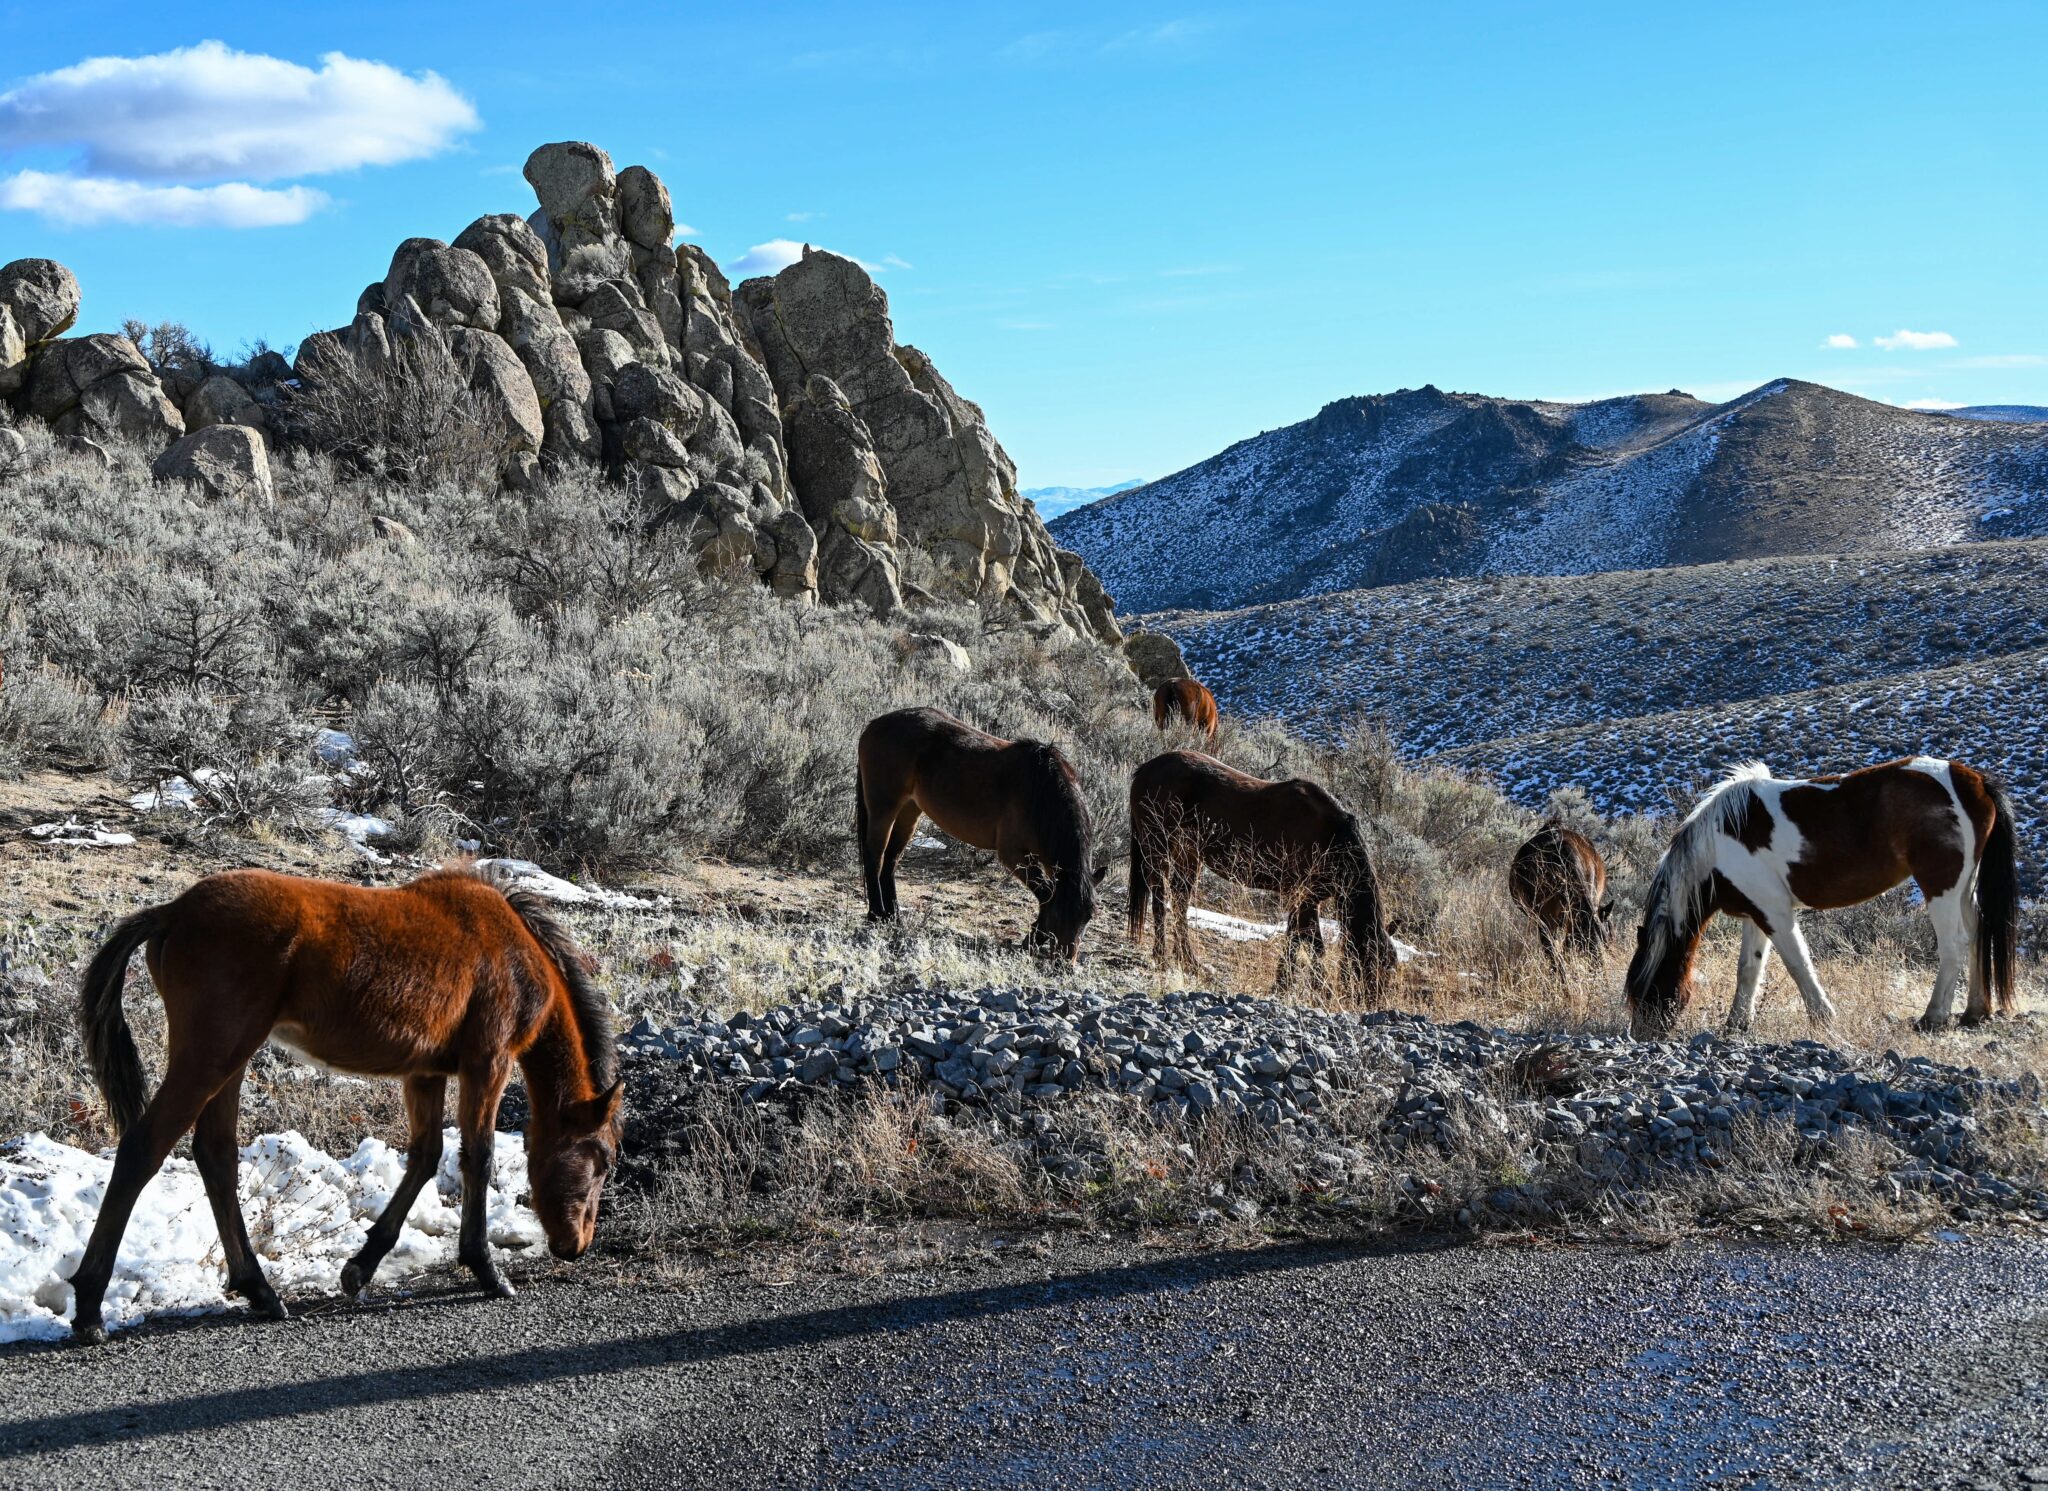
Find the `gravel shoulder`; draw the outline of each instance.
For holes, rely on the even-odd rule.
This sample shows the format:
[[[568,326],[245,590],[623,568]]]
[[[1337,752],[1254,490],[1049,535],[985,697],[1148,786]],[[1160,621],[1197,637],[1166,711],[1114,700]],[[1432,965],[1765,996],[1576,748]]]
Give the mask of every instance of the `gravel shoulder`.
[[[1145,1487],[1201,1481],[1254,1486],[1787,1485],[2022,1486],[2048,1479],[2048,1315],[2040,1301],[2048,1248],[2026,1241],[1943,1241],[1903,1248],[1807,1247],[1703,1241],[1652,1251],[1608,1247],[1485,1249],[1420,1239],[1393,1246],[1280,1245],[1189,1254],[1085,1242],[990,1264],[880,1277],[799,1276],[776,1287],[732,1273],[656,1291],[591,1274],[531,1280],[514,1303],[430,1290],[367,1308],[325,1306],[281,1327],[230,1316],[147,1327],[97,1351],[27,1345],[0,1351],[0,1460],[16,1484],[43,1486],[419,1486],[459,1477],[476,1486],[924,1487],[1037,1483]]]

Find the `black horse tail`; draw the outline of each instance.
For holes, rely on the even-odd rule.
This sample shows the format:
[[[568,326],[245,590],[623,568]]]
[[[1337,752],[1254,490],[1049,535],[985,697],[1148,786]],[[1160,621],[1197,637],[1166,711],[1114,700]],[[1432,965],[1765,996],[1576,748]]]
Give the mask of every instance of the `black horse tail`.
[[[1995,818],[1982,856],[1977,883],[1979,921],[1976,954],[1985,988],[1999,1014],[2011,1014],[2016,1006],[2015,951],[2020,905],[2015,828],[2010,800],[2003,785],[1986,777],[1984,785],[1995,809]]]
[[[1344,878],[1346,899],[1344,960],[1347,971],[1371,1008],[1380,1005],[1399,961],[1386,927],[1384,909],[1376,872],[1361,826],[1354,815],[1345,815],[1351,839]]]
[[[865,861],[869,820],[861,772],[857,766],[855,774],[854,807],[854,823],[857,847]]]
[[[80,1003],[81,1032],[93,1073],[117,1132],[125,1132],[141,1118],[148,1101],[146,1077],[121,1003],[127,967],[135,948],[162,936],[169,924],[168,905],[143,909],[118,923],[90,963],[82,979]]]
[[[1158,846],[1153,843],[1154,834],[1150,825],[1141,820],[1146,816],[1140,812],[1138,802],[1134,797],[1131,814],[1130,865],[1127,910],[1130,937],[1135,943],[1141,939],[1146,925],[1148,903],[1152,898],[1159,870],[1154,863],[1154,854]]]

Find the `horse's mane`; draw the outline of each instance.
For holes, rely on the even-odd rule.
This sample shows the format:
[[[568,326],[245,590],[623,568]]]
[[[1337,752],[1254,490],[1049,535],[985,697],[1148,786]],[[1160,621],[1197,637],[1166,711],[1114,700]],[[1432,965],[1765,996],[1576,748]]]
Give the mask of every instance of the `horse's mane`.
[[[564,982],[585,1053],[590,1080],[598,1094],[608,1090],[616,1079],[617,1053],[608,1000],[591,980],[584,954],[568,930],[560,922],[549,903],[531,890],[519,888],[508,876],[472,866],[443,873],[466,874],[497,890],[544,950]]]
[[[1715,866],[1714,843],[1723,834],[1737,835],[1747,814],[1760,808],[1753,784],[1770,778],[1769,769],[1759,761],[1739,763],[1703,795],[1687,815],[1652,875],[1645,899],[1645,911],[1653,942],[1651,967],[1660,961],[1671,938],[1688,936],[1700,925],[1707,911],[1706,899]]]
[[[1025,803],[1034,823],[1056,841],[1055,831],[1071,822],[1077,835],[1073,844],[1052,842],[1047,846],[1057,853],[1068,848],[1074,850],[1074,863],[1081,876],[1089,875],[1093,855],[1092,820],[1074,770],[1062,752],[1052,743],[1022,737],[1012,742],[1028,765],[1022,775]]]

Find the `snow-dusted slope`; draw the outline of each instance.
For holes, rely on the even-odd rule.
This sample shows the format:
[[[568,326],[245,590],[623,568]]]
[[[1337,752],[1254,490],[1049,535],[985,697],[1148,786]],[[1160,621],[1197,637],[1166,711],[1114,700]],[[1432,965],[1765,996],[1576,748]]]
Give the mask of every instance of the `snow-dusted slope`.
[[[1860,549],[1914,550],[1976,539],[2048,533],[2048,427],[1905,411],[1805,383],[1781,379],[1718,407],[1675,393],[1569,405],[1443,393],[1433,388],[1334,402],[1308,421],[1247,440],[1192,468],[1063,516],[1050,525],[1056,539],[1085,558],[1127,614],[1175,607],[1209,609],[1435,576],[1596,573],[1623,568]]]

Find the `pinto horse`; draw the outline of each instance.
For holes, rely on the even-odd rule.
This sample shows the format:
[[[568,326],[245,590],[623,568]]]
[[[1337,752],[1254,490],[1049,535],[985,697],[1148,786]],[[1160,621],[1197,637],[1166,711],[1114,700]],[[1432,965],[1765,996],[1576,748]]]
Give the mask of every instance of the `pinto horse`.
[[[1624,990],[1636,1038],[1666,1036],[1691,998],[1692,966],[1705,925],[1717,910],[1744,921],[1735,997],[1726,1024],[1731,1033],[1749,1028],[1768,951],[1775,946],[1801,991],[1811,1021],[1832,1020],[1835,1008],[1819,983],[1797,921],[1799,908],[1831,909],[1864,902],[1912,878],[1921,893],[1938,938],[1940,968],[1920,1026],[1939,1029],[1952,1019],[1955,990],[1968,966],[1967,1024],[2014,1009],[2014,952],[2019,903],[2014,827],[2009,799],[1997,782],[1961,763],[1918,757],[1814,779],[1774,779],[1759,762],[1738,767],[1694,805],[1654,872]]]
[[[1037,951],[1074,961],[1081,936],[1096,910],[1095,890],[1107,868],[1094,864],[1092,823],[1074,768],[1056,747],[1036,740],[1001,740],[936,709],[909,709],[878,716],[865,727],[858,742],[855,828],[862,858],[871,920],[893,919],[897,909],[895,871],[921,815],[927,815],[949,835],[972,846],[994,852],[1001,864],[1030,890],[1040,907],[1027,943]]]
[[[485,1221],[497,1107],[514,1060],[523,1068],[531,1103],[527,1134],[532,1204],[555,1256],[574,1260],[591,1242],[605,1179],[618,1160],[621,1092],[607,1003],[588,979],[581,951],[539,900],[466,869],[449,869],[395,888],[366,888],[247,869],[208,876],[169,903],[140,911],[118,924],[85,972],[80,1006],[86,1050],[121,1141],[92,1237],[73,1276],[75,1337],[103,1341],[102,1303],[132,1206],[187,1129],[221,1237],[230,1288],[272,1319],[288,1314],[251,1249],[237,1194],[237,1119],[245,1063],[270,1038],[340,1070],[403,1078],[411,1135],[404,1178],[340,1278],[343,1292],[358,1296],[392,1246],[419,1193],[439,1169],[447,1079],[458,1075],[463,1199],[459,1257],[491,1295],[513,1294],[492,1256]],[[168,1069],[152,1098],[122,1006],[126,967],[140,946],[168,1019]]]
[[[1181,720],[1207,739],[1213,742],[1218,732],[1218,707],[1213,694],[1207,687],[1192,679],[1180,679],[1163,684],[1154,692],[1153,713],[1156,728],[1164,732],[1175,718]]]
[[[1134,774],[1130,790],[1131,856],[1128,915],[1133,942],[1142,939],[1149,907],[1154,922],[1154,956],[1161,967],[1196,965],[1187,922],[1187,909],[1204,864],[1240,884],[1278,894],[1286,904],[1286,942],[1275,985],[1284,992],[1291,985],[1297,956],[1306,947],[1319,971],[1324,948],[1319,915],[1322,901],[1335,898],[1343,904],[1345,975],[1375,1005],[1397,960],[1383,917],[1377,877],[1358,820],[1316,783],[1297,778],[1276,782],[1250,776],[1202,753],[1172,750],[1143,763]]]
[[[1613,903],[1605,899],[1607,874],[1603,859],[1587,838],[1557,822],[1548,821],[1516,851],[1509,871],[1510,896],[1535,922],[1543,949],[1553,968],[1563,975],[1560,945],[1602,962],[1605,924]]]

